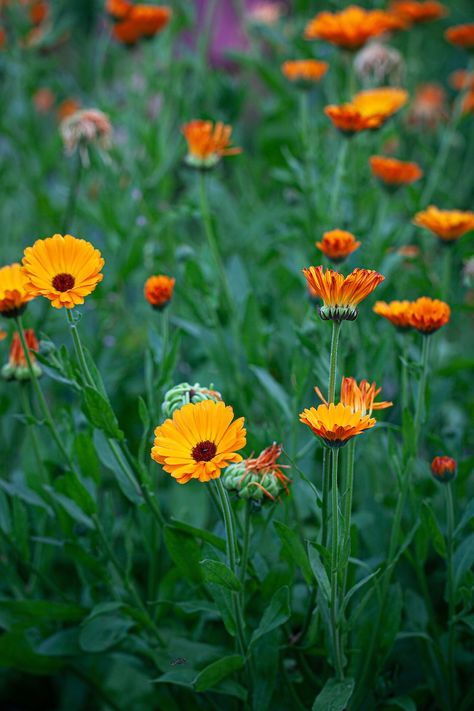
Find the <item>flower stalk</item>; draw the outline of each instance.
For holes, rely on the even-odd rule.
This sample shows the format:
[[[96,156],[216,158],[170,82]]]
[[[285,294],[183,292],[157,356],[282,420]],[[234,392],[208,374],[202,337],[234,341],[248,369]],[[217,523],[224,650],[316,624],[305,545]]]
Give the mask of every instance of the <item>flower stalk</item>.
[[[448,689],[451,709],[456,707],[456,680],[455,657],[456,631],[455,626],[456,622],[455,613],[455,592],[453,562],[454,538],[454,508],[451,484],[449,481],[445,486],[446,498],[446,514],[447,530],[446,539],[447,577],[448,620]]]
[[[340,681],[344,678],[343,661],[339,624],[339,586],[338,582],[339,564],[339,518],[338,473],[338,461],[339,449],[335,447],[331,450],[332,470],[332,494],[331,498],[332,508],[332,529],[331,552],[331,624],[332,630],[334,663],[337,677]]]

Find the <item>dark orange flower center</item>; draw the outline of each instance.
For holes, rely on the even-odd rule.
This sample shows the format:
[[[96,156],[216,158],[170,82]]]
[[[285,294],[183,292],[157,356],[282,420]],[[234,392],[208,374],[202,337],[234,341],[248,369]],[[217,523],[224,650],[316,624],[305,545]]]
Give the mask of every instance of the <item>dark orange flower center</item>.
[[[217,451],[217,448],[215,443],[206,439],[205,441],[199,442],[192,450],[192,456],[196,462],[203,461],[210,461],[215,455]]]
[[[55,276],[52,281],[52,285],[57,291],[64,292],[69,290],[73,288],[75,284],[75,278],[71,274],[65,273],[60,273]]]

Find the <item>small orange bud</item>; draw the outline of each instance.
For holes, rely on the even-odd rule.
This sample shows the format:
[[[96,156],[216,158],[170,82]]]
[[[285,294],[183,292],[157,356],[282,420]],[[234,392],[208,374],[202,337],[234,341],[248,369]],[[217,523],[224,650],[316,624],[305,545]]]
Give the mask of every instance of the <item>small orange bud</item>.
[[[457,466],[456,460],[448,456],[436,456],[431,463],[431,469],[434,479],[443,483],[447,483],[454,479],[456,474]]]
[[[153,308],[160,310],[164,308],[172,298],[175,281],[175,279],[164,275],[155,275],[148,278],[145,283],[144,290],[144,294],[146,299]]]

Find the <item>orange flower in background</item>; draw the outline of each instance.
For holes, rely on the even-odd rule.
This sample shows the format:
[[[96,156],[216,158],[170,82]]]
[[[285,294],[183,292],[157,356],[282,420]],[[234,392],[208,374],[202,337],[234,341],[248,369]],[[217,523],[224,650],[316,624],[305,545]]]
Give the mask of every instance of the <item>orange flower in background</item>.
[[[322,320],[332,320],[339,322],[343,320],[356,320],[358,313],[357,305],[364,299],[385,279],[377,271],[355,268],[351,274],[346,277],[328,268],[325,273],[322,266],[315,267],[311,266],[303,271],[309,286],[315,296],[318,296],[323,302],[323,306],[319,310]]]
[[[394,186],[406,185],[414,182],[418,180],[422,177],[423,173],[419,166],[415,163],[402,161],[394,158],[382,156],[372,156],[369,160],[373,175],[384,183]]]
[[[43,296],[51,301],[54,308],[60,308],[65,307],[69,309],[84,303],[84,297],[92,293],[103,278],[101,272],[104,262],[100,252],[87,241],[68,235],[62,236],[56,233],[53,237],[37,240],[32,247],[26,247],[24,254],[22,271],[27,280],[26,289],[30,297]]]
[[[474,212],[455,210],[441,210],[434,206],[430,206],[425,210],[417,213],[414,218],[413,223],[418,226],[426,228],[439,237],[443,241],[450,242],[458,239],[468,232],[474,230]]]
[[[188,153],[185,160],[188,165],[199,168],[210,168],[216,165],[222,156],[235,155],[241,153],[243,149],[236,147],[230,147],[232,127],[220,122],[213,123],[212,121],[196,119],[189,122],[182,127],[182,132],[187,142],[188,149]]]
[[[324,111],[338,130],[349,136],[365,130],[375,130],[381,127],[385,121],[385,117],[379,113],[364,115],[355,107],[351,104],[347,103],[342,105],[330,105],[325,107]]]
[[[347,231],[337,229],[323,233],[323,238],[321,242],[317,242],[316,245],[324,254],[335,262],[342,261],[353,252],[360,247],[361,242],[356,240],[353,234]]]
[[[233,409],[222,402],[215,402],[211,400],[205,400],[195,404],[190,403],[175,411],[172,418],[167,420],[155,429],[155,439],[151,454],[152,459],[162,465],[163,469],[182,485],[193,479],[197,479],[201,482],[207,482],[220,477],[222,469],[232,462],[242,462],[242,456],[237,452],[246,445],[246,431],[244,427],[244,417],[233,421],[234,414]]]
[[[409,0],[393,0],[390,5],[390,10],[397,16],[409,24],[416,24],[438,19],[447,15],[449,10],[444,5],[439,2],[427,0],[423,1]]]
[[[60,122],[77,112],[81,107],[81,105],[79,101],[73,98],[69,98],[62,101],[57,110],[57,117]]]
[[[405,25],[404,21],[392,14],[381,10],[366,10],[357,6],[350,6],[337,13],[321,12],[306,25],[305,32],[305,38],[310,40],[321,39],[344,49],[355,50],[363,46],[368,40],[391,30],[402,29]]]
[[[5,317],[12,318],[19,316],[26,309],[27,303],[35,297],[28,292],[26,285],[27,281],[21,269],[21,264],[15,263],[0,268],[0,314]]]
[[[474,23],[458,25],[447,29],[445,33],[445,38],[453,45],[469,50],[474,49]]]
[[[28,365],[23,348],[20,337],[18,332],[14,332],[10,348],[9,361],[2,367],[1,374],[5,380],[12,380],[14,379],[22,381],[26,380],[30,378],[30,374]],[[33,329],[26,329],[24,333],[27,347],[29,352],[31,365],[36,377],[40,377],[42,373],[40,366],[36,361],[35,353],[39,350],[39,345]]]
[[[410,314],[412,303],[407,300],[401,301],[395,300],[388,303],[383,301],[377,301],[372,310],[378,315],[386,319],[395,326],[402,329],[407,329],[411,327]]]
[[[364,415],[359,411],[353,411],[352,407],[345,405],[341,402],[336,405],[333,403],[320,405],[316,408],[313,407],[305,409],[299,416],[300,422],[308,426],[315,435],[320,437],[328,447],[340,447],[344,445],[353,437],[361,434],[368,429],[372,428],[376,424],[376,420],[368,415]]]
[[[351,102],[363,115],[368,115],[379,114],[383,116],[387,119],[402,108],[408,102],[408,93],[405,89],[390,87],[380,87],[359,92],[354,96]]]
[[[463,114],[474,113],[474,88],[467,93],[462,102],[462,106],[461,109]]]
[[[113,0],[107,4],[107,10],[116,22],[112,29],[112,33],[115,39],[126,44],[134,44],[141,39],[152,37],[163,30],[169,24],[172,14],[172,9],[166,6],[159,6],[140,4],[135,5],[121,0]]]
[[[474,90],[474,73],[466,71],[465,69],[461,69],[455,71],[450,74],[449,79],[449,83],[455,90],[460,91],[469,89],[470,90]]]
[[[50,11],[49,3],[40,0],[32,3],[30,7],[29,14],[31,22],[35,25],[39,25],[47,19],[49,15]]]
[[[155,275],[148,278],[145,283],[144,290],[145,299],[150,303],[153,308],[160,310],[164,308],[168,304],[172,297],[175,283],[175,279],[164,275]]]
[[[110,16],[117,20],[124,19],[130,12],[133,6],[133,4],[127,0],[107,0],[106,5],[106,10]]]
[[[457,464],[456,460],[448,456],[436,456],[431,463],[431,469],[434,479],[443,483],[447,483],[455,478],[457,469]]]
[[[37,113],[44,114],[49,112],[52,108],[54,104],[55,100],[55,96],[51,89],[47,87],[41,87],[34,93],[32,99],[34,107]]]
[[[340,401],[343,405],[351,408],[353,412],[358,412],[365,416],[367,413],[370,417],[373,410],[386,409],[394,404],[388,401],[375,402],[375,398],[379,395],[382,389],[381,387],[377,388],[375,382],[370,383],[365,379],[361,380],[359,385],[353,377],[342,376]],[[315,392],[324,404],[328,406],[329,404],[323,396],[319,388],[315,386]]]
[[[403,257],[407,259],[414,259],[419,256],[420,252],[420,248],[416,245],[403,245],[397,249],[396,253]]]
[[[328,62],[320,61],[313,59],[308,59],[306,60],[291,60],[285,61],[282,65],[282,72],[287,79],[294,82],[300,82],[304,84],[310,84],[319,81],[326,73],[329,67]]]
[[[408,124],[425,128],[434,129],[442,121],[446,120],[448,116],[448,112],[446,104],[446,93],[441,85],[433,83],[420,85],[417,89],[414,100],[409,110],[407,120]]]
[[[449,305],[440,300],[427,297],[421,297],[412,303],[410,310],[409,325],[424,334],[428,335],[438,330],[449,322],[451,311]]]

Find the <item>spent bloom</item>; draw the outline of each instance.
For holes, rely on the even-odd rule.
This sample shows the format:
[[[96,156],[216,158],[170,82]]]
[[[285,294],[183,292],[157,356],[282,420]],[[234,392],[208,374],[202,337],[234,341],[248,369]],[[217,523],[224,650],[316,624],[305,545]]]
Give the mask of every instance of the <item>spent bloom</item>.
[[[380,156],[372,156],[369,160],[373,175],[383,183],[393,187],[410,184],[418,180],[422,177],[423,173],[420,167],[416,163],[403,161],[390,157]]]
[[[239,497],[260,504],[266,501],[276,501],[283,491],[289,496],[289,479],[281,470],[288,467],[277,462],[282,450],[282,445],[274,443],[262,451],[258,457],[250,457],[237,463],[230,464],[223,473],[222,480],[225,488],[234,493]]]
[[[11,343],[8,362],[3,367],[1,371],[2,377],[6,380],[14,380],[22,381],[30,379],[30,374],[27,362],[20,338],[19,334],[15,330]],[[31,364],[36,377],[40,377],[42,373],[41,369],[36,360],[35,353],[38,351],[39,345],[33,329],[26,329],[24,333],[27,347],[29,352]]]
[[[14,318],[22,314],[26,308],[28,303],[35,297],[27,291],[27,280],[22,271],[21,264],[15,263],[0,268],[0,314],[7,318]]]
[[[336,263],[342,261],[361,246],[361,242],[357,240],[353,234],[347,231],[336,229],[325,233],[324,232],[322,240],[316,243],[316,247],[322,251],[326,256]]]
[[[322,266],[314,267],[312,266],[303,270],[305,276],[313,295],[318,297],[323,301],[323,305],[318,309],[322,320],[332,320],[338,322],[345,320],[356,320],[358,313],[358,305],[364,299],[385,279],[377,271],[355,268],[351,274],[346,277],[328,268],[325,273]]]
[[[392,0],[390,6],[390,10],[397,16],[404,20],[408,25],[422,23],[438,19],[447,15],[448,13],[446,6],[437,1],[429,0],[420,1],[418,0]]]
[[[214,402],[210,400],[205,400],[196,404],[188,404],[173,413],[172,419],[168,419],[155,429],[155,438],[151,456],[168,473],[182,485],[196,478],[201,482],[207,482],[220,477],[222,469],[232,462],[239,462],[243,457],[237,452],[246,445],[246,431],[244,427],[244,417],[233,421],[234,414],[233,409],[222,402]]]
[[[182,127],[183,134],[187,142],[188,152],[185,160],[188,165],[192,167],[203,169],[211,168],[215,166],[223,156],[240,154],[242,152],[241,148],[230,146],[232,127],[220,122],[213,123],[212,121],[196,119],[189,122]]]
[[[445,37],[452,45],[468,50],[474,50],[474,22],[465,24],[454,26],[447,29],[445,33]]]
[[[210,400],[217,402],[222,401],[222,396],[218,391],[214,390],[212,384],[208,388],[202,387],[198,382],[193,385],[185,382],[173,387],[166,392],[162,405],[162,413],[165,418],[171,418],[175,411],[190,403],[194,404],[206,400]]]
[[[152,275],[146,281],[144,287],[144,294],[145,298],[154,309],[161,310],[169,303],[172,297],[175,283],[175,279],[164,275]]]
[[[89,144],[97,143],[99,147],[105,150],[109,149],[112,132],[112,127],[109,119],[107,115],[101,111],[96,109],[80,109],[63,120],[60,125],[60,131],[66,152],[71,155],[78,147],[81,153],[81,157],[86,165],[88,160],[86,148]]]
[[[448,456],[436,456],[431,463],[431,469],[434,479],[442,483],[448,483],[455,478],[457,469],[457,464],[456,460]]]
[[[289,80],[298,84],[303,88],[308,88],[313,84],[319,82],[326,73],[329,67],[327,62],[314,59],[306,59],[304,60],[289,60],[284,62],[281,67],[283,75]]]
[[[441,210],[434,206],[430,206],[425,210],[417,213],[413,219],[413,223],[418,226],[423,227],[429,230],[445,242],[453,242],[474,229],[474,212],[455,210]]]
[[[381,10],[366,10],[360,7],[352,5],[339,12],[321,12],[306,25],[305,32],[305,38],[309,40],[320,39],[347,50],[356,50],[365,45],[368,40],[392,30],[404,28],[404,22],[391,13]]]
[[[354,69],[359,78],[363,81],[380,84],[386,80],[390,80],[398,83],[402,76],[404,69],[404,62],[401,54],[396,49],[378,41],[373,41],[360,50],[356,55],[354,59]]]

